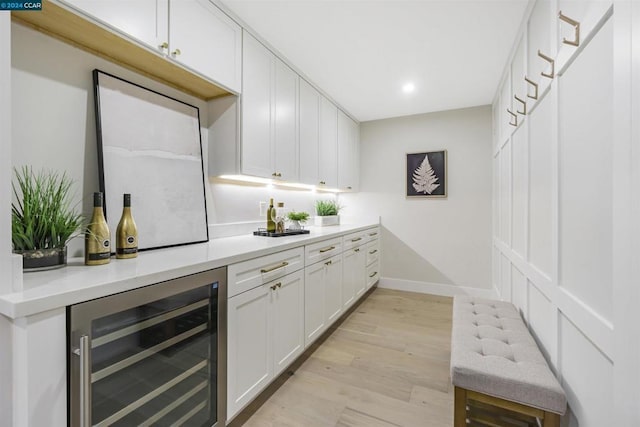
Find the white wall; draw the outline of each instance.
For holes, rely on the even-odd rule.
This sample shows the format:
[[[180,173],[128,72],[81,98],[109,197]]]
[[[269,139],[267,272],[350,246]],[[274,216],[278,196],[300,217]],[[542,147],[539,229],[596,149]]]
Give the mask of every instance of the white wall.
[[[489,295],[491,287],[491,205],[492,197],[491,152],[491,108],[481,107],[389,119],[362,123],[360,134],[360,193],[339,195],[346,216],[381,216],[383,253],[381,285],[446,294],[475,292],[467,288],[481,289],[480,294]],[[443,150],[448,151],[448,197],[444,199],[405,198],[406,153]]]

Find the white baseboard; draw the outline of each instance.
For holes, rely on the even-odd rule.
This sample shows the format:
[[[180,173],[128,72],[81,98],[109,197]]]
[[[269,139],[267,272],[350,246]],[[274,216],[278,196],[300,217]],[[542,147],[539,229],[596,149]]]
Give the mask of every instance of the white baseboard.
[[[381,277],[378,284],[378,288],[382,288],[422,293],[444,296],[466,295],[492,299],[498,299],[498,295],[494,289],[488,289],[468,287],[445,284],[415,281],[400,279]]]

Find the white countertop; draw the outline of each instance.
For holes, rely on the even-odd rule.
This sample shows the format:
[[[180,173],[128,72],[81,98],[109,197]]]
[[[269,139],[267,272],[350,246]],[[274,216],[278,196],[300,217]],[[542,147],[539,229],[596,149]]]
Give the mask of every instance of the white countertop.
[[[309,227],[310,234],[274,238],[246,235],[216,239],[204,243],[140,252],[137,258],[120,260],[113,258],[109,264],[98,266],[85,266],[83,258],[71,258],[65,268],[42,272],[25,273],[23,277],[24,291],[0,296],[0,314],[15,319],[137,288],[215,268],[226,266],[238,262],[361,230],[379,225],[376,223],[332,226],[328,227]]]

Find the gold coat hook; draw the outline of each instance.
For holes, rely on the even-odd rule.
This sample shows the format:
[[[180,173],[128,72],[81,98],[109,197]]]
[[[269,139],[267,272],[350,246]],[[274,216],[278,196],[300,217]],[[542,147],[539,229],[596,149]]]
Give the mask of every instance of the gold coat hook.
[[[531,80],[527,77],[525,76],[524,78],[527,83],[534,87],[534,95],[530,95],[528,91],[527,92],[527,97],[532,99],[537,100],[538,98],[538,84]]]
[[[554,66],[555,66],[554,61],[555,60],[551,58],[542,53],[539,49],[538,51],[538,56],[540,57],[551,64],[551,72],[549,73],[541,72],[541,75],[548,78],[553,79],[555,75]]]
[[[515,111],[520,114],[525,115],[527,114],[527,106],[525,101],[520,98],[516,95],[514,95],[515,100],[516,100],[521,103],[523,107],[522,111],[518,110]]]
[[[579,46],[580,40],[580,23],[564,15],[560,10],[558,15],[559,19],[573,26],[575,34],[574,35],[574,40],[568,40],[565,38],[563,38],[563,43],[574,46]]]
[[[514,121],[513,123],[510,119],[509,124],[515,127],[518,123],[518,116],[514,113],[508,108],[505,110],[513,117]]]

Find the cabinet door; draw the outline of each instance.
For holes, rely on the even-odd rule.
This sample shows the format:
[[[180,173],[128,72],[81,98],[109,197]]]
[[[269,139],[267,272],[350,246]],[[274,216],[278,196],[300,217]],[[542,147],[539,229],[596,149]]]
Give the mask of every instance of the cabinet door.
[[[330,262],[326,268],[325,277],[325,318],[327,321],[327,325],[334,323],[341,314],[343,305],[342,292],[343,267],[342,256],[341,255],[333,257],[329,260]]]
[[[297,272],[270,283],[269,290],[273,288],[273,303],[272,307],[273,325],[274,377],[280,373],[295,359],[303,352],[305,345],[305,298],[304,273],[302,269]]]
[[[297,125],[297,107],[298,75],[285,64],[276,57],[275,62],[275,85],[274,89],[275,99],[275,115],[274,164],[277,177],[281,179],[294,182],[298,182],[298,148]]]
[[[107,0],[64,0],[63,2],[110,26],[139,41],[155,50],[164,42],[168,42],[168,0],[123,0],[119,1]]]
[[[320,94],[308,83],[304,79],[299,79],[299,172],[300,182],[305,184],[314,185],[319,184],[319,180],[320,148],[319,144],[320,132],[319,126],[320,110]]]
[[[356,186],[355,180],[356,174],[356,156],[355,123],[341,111],[338,112],[338,188],[349,190],[354,190]]]
[[[241,27],[208,0],[182,0],[170,2],[169,16],[170,20],[170,53],[173,58],[203,75],[237,92],[241,90],[241,50],[242,36]],[[177,56],[172,53],[177,49],[181,50]]]
[[[241,105],[242,110],[241,129],[242,146],[241,169],[244,174],[268,178],[272,178],[272,154],[272,88],[274,60],[273,54],[254,38],[245,32],[243,38],[243,61],[242,76],[243,74]]]
[[[227,397],[228,402],[227,417],[232,417],[247,403],[255,397],[273,378],[273,358],[271,309],[273,294],[268,285],[263,285],[228,299],[228,325],[227,352],[228,356]]]
[[[309,346],[326,328],[325,304],[325,282],[326,272],[329,261],[317,263],[305,268],[305,322],[305,346]]]
[[[338,184],[338,156],[337,133],[337,118],[338,111],[335,105],[324,97],[321,97],[320,104],[320,134],[319,171],[319,181],[324,182],[327,187],[333,188],[337,188]]]
[[[358,264],[357,253],[353,248],[343,253],[343,269],[342,292],[342,305],[345,310],[355,302],[355,291],[358,273],[357,275]]]
[[[356,253],[355,258],[355,270],[353,274],[353,279],[355,295],[356,301],[363,294],[366,289],[366,248],[363,246],[356,248],[352,250]]]

